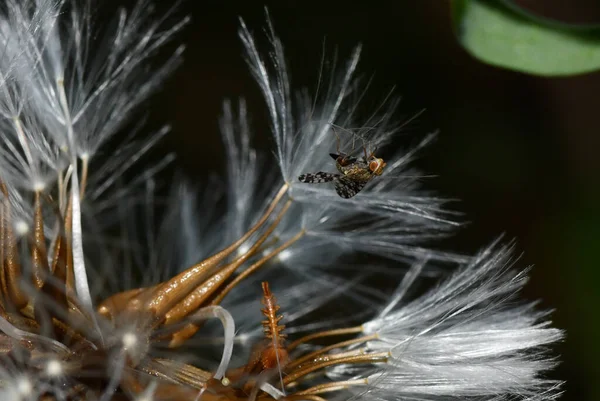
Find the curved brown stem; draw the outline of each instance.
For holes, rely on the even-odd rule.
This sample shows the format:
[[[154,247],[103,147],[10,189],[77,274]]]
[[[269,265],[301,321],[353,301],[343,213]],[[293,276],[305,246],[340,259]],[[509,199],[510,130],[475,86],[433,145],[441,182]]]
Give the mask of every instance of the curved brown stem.
[[[288,200],[273,223],[268,228],[256,241],[249,250],[234,261],[211,276],[207,280],[192,291],[181,301],[165,314],[165,319],[163,324],[170,324],[180,320],[191,313],[195,311],[218,290],[227,279],[245,262],[259,250],[262,245],[268,238],[278,225],[292,203]],[[220,291],[217,298],[230,288],[230,283],[225,289]],[[248,270],[248,268],[232,281],[234,282]],[[216,305],[213,301],[212,305]]]
[[[73,219],[72,206],[72,197],[68,196],[67,208],[66,208],[64,220],[65,234],[63,239],[65,249],[66,263],[65,268],[66,274],[66,278],[65,282],[66,286],[66,290],[68,294],[75,294],[75,281],[72,246],[72,223]]]
[[[284,249],[288,247],[301,238],[304,232],[300,232],[295,236],[267,255],[259,260],[239,275],[222,290],[221,290],[216,298],[211,301],[211,305],[218,305],[227,294],[244,279],[264,265],[265,263]],[[180,346],[198,331],[201,326],[196,324],[190,323],[178,331],[172,334],[172,338],[169,344],[169,348],[175,348]]]
[[[320,358],[319,360],[295,371],[290,372],[284,379],[284,384],[288,384],[316,370],[322,369],[326,367],[334,365],[347,364],[374,363],[387,361],[390,353],[386,352],[377,353],[357,354],[341,357],[328,356]]]
[[[297,392],[296,394],[303,395],[314,394],[318,394],[343,390],[353,387],[357,386],[368,385],[368,379],[358,379],[354,380],[340,381],[317,385],[305,390]]]
[[[266,263],[270,259],[278,254],[282,251],[290,246],[301,238],[305,233],[304,231],[299,231],[296,235],[249,267],[237,276],[235,278],[232,282],[227,285],[211,303],[212,305],[216,305],[220,303],[230,291],[238,285],[242,281],[252,274]]]
[[[265,213],[254,226],[239,239],[223,250],[181,273],[159,286],[146,306],[146,309],[160,319],[168,311],[185,297],[207,278],[214,268],[238,248],[265,223],[287,191],[288,185],[284,184],[270,205]]]
[[[362,333],[363,331],[362,325],[355,327],[337,329],[334,329],[321,332],[313,333],[305,336],[291,343],[290,343],[287,348],[289,352],[296,348],[300,345],[307,342],[320,338],[334,336],[352,334]]]
[[[316,395],[302,394],[293,394],[279,399],[279,401],[302,401],[306,400],[311,401],[326,401],[325,399]]]
[[[18,310],[22,309],[28,304],[29,298],[21,286],[23,278],[22,271],[18,255],[18,246],[11,224],[11,210],[8,198],[8,193],[6,193],[3,203],[3,207],[4,217],[3,215],[4,226],[2,242],[3,251],[2,270],[4,278],[3,287],[5,298],[10,301],[11,306]]]
[[[101,302],[97,308],[97,312],[104,317],[111,320],[120,312],[125,309],[129,302],[133,297],[138,297],[143,292],[153,291],[156,287],[151,287],[149,288],[137,288],[117,293],[107,298]]]
[[[41,197],[39,192],[35,192],[33,227],[33,242],[31,250],[31,255],[32,269],[34,284],[36,289],[40,289],[42,286],[46,276],[49,272],[48,257],[46,247],[46,240],[44,232],[44,224],[42,210]]]
[[[332,350],[366,342],[378,338],[377,334],[370,335],[353,339],[338,343],[325,347],[303,356],[297,359],[293,360],[286,365],[287,368],[293,368],[300,365],[305,362],[315,358]]]

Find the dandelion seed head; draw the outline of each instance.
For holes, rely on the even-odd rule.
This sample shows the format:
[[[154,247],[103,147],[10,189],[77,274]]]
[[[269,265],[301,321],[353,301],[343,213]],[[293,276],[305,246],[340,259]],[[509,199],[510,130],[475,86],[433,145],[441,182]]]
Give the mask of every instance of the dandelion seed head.
[[[509,304],[508,300],[513,299],[526,281],[526,276],[511,269],[514,261],[511,257],[513,245],[500,246],[494,243],[434,289],[413,300],[407,299],[407,295],[424,264],[416,264],[406,275],[389,305],[384,308],[378,317],[361,325],[366,334],[377,334],[376,338],[367,343],[369,351],[390,352],[388,366],[369,378],[373,395],[378,394],[384,397],[390,390],[398,394],[419,394],[427,399],[448,394],[457,396],[488,395],[511,393],[526,396],[534,394],[537,388],[557,385],[553,381],[542,378],[540,373],[551,368],[554,362],[539,357],[544,354],[544,345],[561,340],[563,333],[559,330],[550,328],[543,312],[535,312],[530,305]],[[330,372],[335,377],[346,377],[350,373],[340,369]]]
[[[150,0],[137,0],[131,9],[118,11],[113,25],[97,30],[89,2],[9,0],[0,13],[0,43],[6,51],[0,58],[0,157],[0,214],[3,243],[0,338],[3,345],[0,393],[35,400],[39,394],[58,399],[200,399],[204,393],[232,400],[290,398],[336,390],[333,400],[346,397],[437,400],[463,396],[487,400],[554,398],[560,383],[542,376],[556,362],[546,354],[546,347],[564,335],[549,324],[548,313],[515,301],[528,276],[513,269],[512,246],[491,245],[473,258],[428,248],[424,243],[452,232],[456,216],[444,209],[445,200],[421,189],[417,178],[399,177],[411,171],[414,155],[434,139],[432,134],[384,161],[373,153],[403,128],[393,117],[398,102],[388,96],[369,118],[358,118],[361,83],[355,77],[360,51],[358,46],[341,68],[334,68],[315,95],[294,94],[281,44],[268,20],[269,53],[262,55],[243,21],[240,33],[250,67],[262,91],[269,112],[278,169],[272,168],[270,155],[255,148],[245,101],[225,102],[221,122],[227,162],[227,181],[212,178],[204,185],[206,197],[198,197],[191,182],[175,184],[166,200],[157,195],[160,182],[154,175],[174,160],[170,153],[129,180],[122,177],[170,131],[168,125],[144,139],[135,139],[145,119],[135,124],[121,147],[98,160],[103,145],[130,122],[131,112],[145,100],[181,60],[182,46],[162,63],[149,59],[187,23],[187,18],[165,27],[172,14],[158,15]],[[297,175],[313,171],[336,172],[331,152],[370,153],[361,171],[373,175],[355,197],[342,200],[333,187],[302,185]],[[461,266],[434,289],[415,297],[414,284],[425,274],[450,264]],[[390,296],[370,282],[401,279],[397,290]],[[167,216],[160,224],[157,211],[165,207]],[[223,206],[227,209],[222,217],[215,212]]]

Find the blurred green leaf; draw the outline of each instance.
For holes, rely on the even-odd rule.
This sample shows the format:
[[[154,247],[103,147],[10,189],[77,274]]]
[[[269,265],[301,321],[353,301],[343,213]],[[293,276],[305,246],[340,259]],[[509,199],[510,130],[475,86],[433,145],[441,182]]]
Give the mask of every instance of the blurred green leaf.
[[[600,28],[596,26],[574,26],[533,16],[515,6],[507,6],[508,2],[495,0],[452,0],[452,12],[454,27],[459,40],[466,50],[481,61],[497,66],[532,74],[546,76],[559,76],[580,74],[600,69]]]

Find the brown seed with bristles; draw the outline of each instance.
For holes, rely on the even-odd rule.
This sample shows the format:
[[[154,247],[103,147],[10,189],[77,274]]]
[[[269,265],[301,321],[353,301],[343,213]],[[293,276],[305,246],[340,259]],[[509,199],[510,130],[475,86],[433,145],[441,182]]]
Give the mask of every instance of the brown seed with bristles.
[[[278,324],[284,316],[277,314],[280,308],[275,297],[270,290],[268,282],[262,282],[263,296],[262,302],[265,307],[261,310],[267,319],[262,322],[266,338],[271,340],[270,344],[261,352],[261,361],[263,369],[281,368],[288,362],[289,358],[284,342],[286,336],[283,332],[286,326]]]

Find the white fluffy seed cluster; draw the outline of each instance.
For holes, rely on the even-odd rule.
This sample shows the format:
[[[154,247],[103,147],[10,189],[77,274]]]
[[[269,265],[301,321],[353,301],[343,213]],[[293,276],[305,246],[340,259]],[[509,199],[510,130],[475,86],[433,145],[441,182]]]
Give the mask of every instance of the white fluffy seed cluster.
[[[17,237],[26,238],[33,232],[34,211],[29,200],[40,191],[60,199],[64,210],[71,206],[74,298],[92,317],[95,342],[118,349],[97,373],[108,380],[99,400],[108,401],[117,392],[126,358],[143,359],[150,351],[147,332],[135,332],[137,326],[124,321],[121,328],[107,325],[94,313],[98,297],[132,288],[141,276],[144,289],[214,253],[242,236],[263,212],[274,193],[287,184],[290,208],[261,249],[263,255],[276,251],[268,266],[239,284],[220,305],[203,308],[191,317],[199,319],[216,318],[223,324],[207,339],[191,341],[187,351],[166,353],[177,362],[195,360],[225,387],[231,386],[226,370],[247,360],[251,347],[261,337],[259,283],[267,280],[276,291],[289,337],[358,323],[369,340],[363,350],[388,355],[384,364],[342,364],[324,369],[326,380],[352,382],[344,387],[344,397],[380,400],[552,400],[560,395],[560,383],[544,376],[556,364],[548,350],[564,334],[551,326],[548,313],[518,299],[528,273],[515,267],[514,245],[495,242],[472,257],[426,246],[431,241],[451,234],[460,225],[444,207],[446,200],[420,187],[420,174],[410,165],[416,154],[436,137],[428,134],[412,149],[399,149],[387,159],[383,175],[374,178],[353,199],[341,199],[330,184],[301,184],[298,175],[334,169],[331,152],[356,150],[356,143],[374,148],[386,147],[404,125],[394,117],[398,101],[387,97],[367,120],[358,117],[361,82],[355,78],[361,48],[356,49],[342,68],[320,73],[331,78],[312,96],[293,90],[282,44],[269,21],[267,33],[271,48],[263,53],[243,21],[239,35],[245,47],[248,65],[262,92],[269,115],[276,156],[255,149],[245,103],[225,103],[221,126],[227,161],[227,179],[210,179],[200,197],[188,180],[174,183],[163,223],[155,224],[157,203],[155,173],[173,160],[170,154],[123,185],[120,178],[168,132],[167,128],[142,140],[132,139],[137,133],[137,125],[120,150],[101,157],[107,141],[128,127],[132,113],[181,61],[181,46],[162,65],[148,62],[158,49],[185,26],[187,18],[165,28],[167,17],[156,14],[151,0],[138,0],[131,10],[121,10],[110,27],[94,27],[91,3],[62,0],[8,0],[0,12],[0,172],[4,220],[11,221]],[[64,362],[71,351],[69,340],[55,338],[42,326],[40,333],[26,333],[2,316],[0,320],[0,338],[44,344],[42,356],[0,355],[0,399],[33,400],[49,394],[56,399],[70,399],[66,388],[85,388],[87,379],[70,374],[78,369]],[[157,382],[152,378],[138,394],[121,394],[135,401],[157,400]],[[42,211],[49,248],[58,229],[52,209]],[[432,290],[418,294],[423,279],[452,269],[452,274],[442,277]],[[263,383],[262,395],[286,398],[278,385]],[[109,228],[122,228],[116,241],[106,236]],[[395,293],[376,286],[382,281],[396,288]],[[292,238],[300,238],[280,252],[278,247]],[[249,249],[241,245],[238,257]],[[357,351],[356,344],[342,350]],[[217,213],[224,204],[227,213]]]

